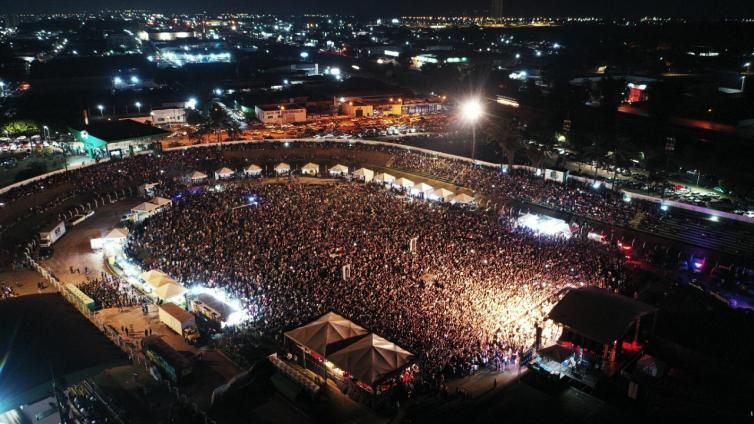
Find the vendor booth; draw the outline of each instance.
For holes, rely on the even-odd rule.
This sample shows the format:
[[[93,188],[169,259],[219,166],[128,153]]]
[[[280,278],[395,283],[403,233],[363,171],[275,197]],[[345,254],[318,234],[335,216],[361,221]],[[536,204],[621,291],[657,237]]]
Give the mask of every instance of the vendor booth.
[[[320,168],[318,164],[309,162],[302,167],[301,172],[304,175],[315,176],[319,174],[319,170]]]
[[[245,175],[250,176],[260,176],[262,172],[262,168],[256,164],[252,164],[247,167],[244,170]]]
[[[340,164],[338,164],[328,169],[331,176],[338,176],[338,177],[347,175],[348,173],[348,167],[345,166]]]
[[[235,173],[232,169],[225,167],[223,167],[215,172],[215,178],[218,179],[228,179],[233,177]]]
[[[429,195],[429,200],[440,201],[446,201],[455,196],[453,192],[444,188],[440,188],[432,191]]]
[[[361,180],[367,183],[373,180],[374,178],[374,171],[366,168],[360,168],[353,172],[353,177],[357,179]]]
[[[395,177],[393,175],[385,173],[380,173],[374,176],[374,182],[386,184],[391,184],[395,181]]]
[[[274,169],[276,174],[278,175],[282,175],[290,173],[291,169],[289,164],[282,162],[278,164],[277,164]]]

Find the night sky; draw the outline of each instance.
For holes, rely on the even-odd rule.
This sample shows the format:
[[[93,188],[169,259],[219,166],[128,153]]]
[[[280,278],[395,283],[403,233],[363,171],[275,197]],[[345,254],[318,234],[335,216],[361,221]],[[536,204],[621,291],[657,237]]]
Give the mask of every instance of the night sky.
[[[301,14],[308,13],[334,13],[364,15],[394,16],[410,14],[436,14],[440,15],[463,14],[483,14],[489,8],[490,0],[278,0],[274,1],[236,0],[27,0],[0,0],[0,12],[39,12],[139,8],[168,12],[219,11],[240,11],[266,13]],[[505,0],[505,14],[512,16],[558,15],[563,16],[644,16],[648,15],[683,16],[699,18],[740,17],[754,17],[754,0],[623,0]]]

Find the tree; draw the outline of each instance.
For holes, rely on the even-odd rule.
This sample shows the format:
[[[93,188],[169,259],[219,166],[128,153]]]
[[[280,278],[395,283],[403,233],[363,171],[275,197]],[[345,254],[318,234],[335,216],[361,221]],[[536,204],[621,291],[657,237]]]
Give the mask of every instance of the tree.
[[[10,137],[17,136],[27,135],[28,136],[35,135],[40,133],[41,129],[40,125],[36,122],[31,120],[17,120],[15,121],[11,121],[7,123],[2,126],[2,133]]]
[[[522,136],[519,124],[516,119],[508,115],[501,114],[494,117],[483,128],[483,135],[486,141],[495,145],[499,148],[507,161],[508,165],[512,167],[514,163],[516,154],[522,149]]]

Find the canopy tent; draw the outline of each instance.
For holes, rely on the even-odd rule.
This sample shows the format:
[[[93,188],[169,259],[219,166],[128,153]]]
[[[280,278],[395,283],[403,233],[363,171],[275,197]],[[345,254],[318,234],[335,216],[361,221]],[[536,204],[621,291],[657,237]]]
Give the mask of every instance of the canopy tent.
[[[308,163],[302,167],[302,174],[307,175],[316,175],[320,172],[319,171],[320,168],[318,164],[313,163],[309,162],[311,163]]]
[[[340,164],[336,164],[336,165],[330,168],[329,169],[329,173],[332,175],[342,176],[347,174],[349,169],[345,166]]]
[[[148,202],[144,202],[140,204],[135,206],[131,209],[132,212],[138,214],[148,214],[153,212],[158,209],[159,209],[159,206],[153,203]]]
[[[250,165],[244,169],[244,173],[247,175],[257,176],[262,174],[262,168],[255,164]]]
[[[455,194],[451,191],[443,188],[439,188],[432,191],[432,193],[428,196],[432,200],[438,200],[443,201],[446,199],[450,199]]]
[[[141,274],[141,278],[145,281],[145,283],[153,289],[153,290],[158,288],[163,285],[171,283],[177,283],[165,273],[159,270],[151,270],[145,272]]]
[[[172,204],[172,200],[157,196],[159,197],[155,197],[152,199],[148,202],[154,204],[160,207],[168,206]]]
[[[290,331],[284,333],[285,336],[296,343],[305,347],[323,356],[327,354],[327,345],[362,335],[366,335],[368,331],[349,320],[333,312],[329,312],[318,319],[310,323]]]
[[[395,177],[392,175],[385,173],[380,173],[376,175],[375,174],[374,181],[381,183],[391,184],[395,181]]]
[[[120,245],[125,244],[129,232],[127,228],[114,228],[108,233],[102,237],[98,238],[94,238],[90,240],[90,246],[93,250],[102,249],[107,246],[116,245]]]
[[[414,182],[406,178],[401,177],[394,181],[393,185],[406,189],[410,189],[414,186]]]
[[[366,168],[360,168],[353,172],[353,176],[366,182],[371,182],[374,178],[374,171]]]
[[[232,169],[225,167],[223,167],[215,172],[215,177],[218,179],[225,179],[233,177],[235,173]]]
[[[178,297],[183,295],[187,290],[187,289],[178,283],[174,281],[169,281],[156,288],[153,293],[160,299],[164,301]]]
[[[455,196],[451,199],[451,203],[467,204],[471,204],[475,201],[474,197],[471,196],[467,194],[460,194]]]
[[[191,181],[195,182],[203,180],[207,178],[207,175],[199,171],[194,171],[191,175],[190,177]]]
[[[434,189],[433,187],[423,182],[414,186],[411,191],[413,195],[424,194],[425,196],[429,193]]]
[[[281,174],[289,173],[291,169],[289,164],[282,162],[278,164],[277,164],[274,169],[276,173],[280,175]]]
[[[124,239],[128,237],[129,231],[127,228],[113,228],[108,234],[101,238],[108,239]]]
[[[326,357],[327,359],[341,369],[347,372],[363,383],[373,386],[389,375],[400,370],[408,364],[413,357],[411,353],[375,334],[370,334]]]
[[[158,182],[154,182],[152,183],[147,183],[143,184],[138,187],[138,192],[143,196],[149,196],[153,195],[154,190],[159,184]]]

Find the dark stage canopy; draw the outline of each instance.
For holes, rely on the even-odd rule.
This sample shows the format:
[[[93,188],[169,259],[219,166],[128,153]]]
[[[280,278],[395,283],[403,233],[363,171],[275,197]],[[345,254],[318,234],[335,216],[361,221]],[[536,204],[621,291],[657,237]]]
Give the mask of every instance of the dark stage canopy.
[[[585,337],[603,344],[609,344],[621,339],[633,321],[641,317],[656,312],[656,308],[642,302],[602,289],[594,287],[586,287],[571,290],[553,308],[549,314],[549,318],[556,322]]]

